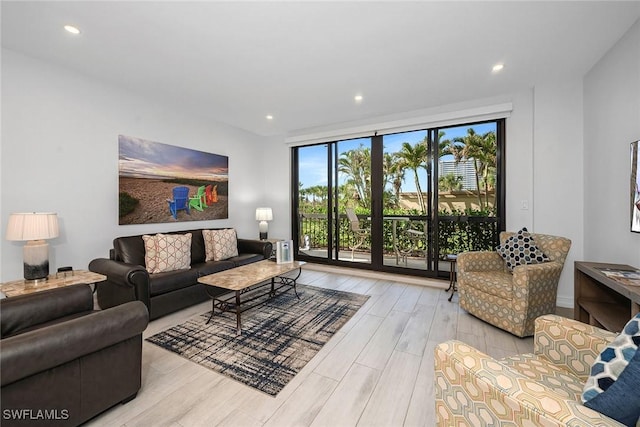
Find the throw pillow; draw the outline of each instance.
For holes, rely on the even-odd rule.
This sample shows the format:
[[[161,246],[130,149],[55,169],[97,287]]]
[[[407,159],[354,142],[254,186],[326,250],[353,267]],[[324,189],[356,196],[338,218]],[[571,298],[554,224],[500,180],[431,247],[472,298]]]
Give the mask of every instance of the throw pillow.
[[[206,256],[205,261],[215,261],[224,260],[238,255],[237,242],[237,237],[235,229],[223,229],[221,230],[203,230],[203,234],[205,245],[205,250]]]
[[[496,250],[504,260],[509,271],[513,271],[516,266],[531,264],[536,264],[551,261],[546,254],[545,254],[536,246],[533,238],[526,228],[523,228],[514,235],[510,237],[502,244],[497,247]]]
[[[585,385],[582,397],[585,406],[602,413],[626,425],[634,426],[640,415],[640,401],[637,389],[640,379],[640,314],[638,314],[626,324],[622,332],[601,352],[591,369],[591,374]]]
[[[191,245],[192,233],[184,234],[169,234],[143,235],[143,239],[145,246],[145,262],[146,268],[149,273],[156,273],[190,268],[191,258]]]

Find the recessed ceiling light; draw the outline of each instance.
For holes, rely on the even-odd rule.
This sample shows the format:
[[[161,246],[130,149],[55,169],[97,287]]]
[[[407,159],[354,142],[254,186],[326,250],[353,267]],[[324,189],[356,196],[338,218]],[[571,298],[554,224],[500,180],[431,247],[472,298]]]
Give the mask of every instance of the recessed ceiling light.
[[[363,100],[363,96],[361,95],[355,95],[354,98],[355,102],[361,102]]]
[[[502,70],[504,68],[504,64],[500,63],[498,63],[492,67],[492,71],[494,72],[498,72]]]
[[[80,30],[76,27],[71,25],[65,25],[64,28],[66,31],[75,35],[80,34]]]
[[[266,115],[266,119],[269,120],[273,120],[273,116],[271,115]]]

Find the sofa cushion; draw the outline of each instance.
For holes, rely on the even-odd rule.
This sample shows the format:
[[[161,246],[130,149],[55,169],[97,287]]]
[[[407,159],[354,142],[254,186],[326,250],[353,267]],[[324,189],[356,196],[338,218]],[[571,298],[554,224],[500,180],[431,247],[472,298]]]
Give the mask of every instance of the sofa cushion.
[[[206,256],[205,261],[216,261],[225,260],[238,255],[238,248],[237,237],[235,229],[222,229],[218,230],[203,230],[203,234],[205,245]]]
[[[221,261],[211,261],[204,263],[197,264],[192,266],[192,270],[197,271],[199,277],[205,276],[211,274],[230,269],[235,267],[232,261],[226,260]]]
[[[93,311],[94,305],[91,288],[87,285],[79,284],[61,288],[56,288],[0,300],[0,336],[4,338],[14,335],[19,334],[51,324],[65,321],[69,319],[82,316]]]
[[[191,259],[191,233],[181,234],[159,234],[153,235],[142,235],[145,247],[145,265],[150,274],[191,268],[190,267]]]
[[[536,264],[551,261],[536,245],[533,238],[526,228],[523,228],[514,235],[510,237],[497,247],[496,250],[504,260],[509,271],[513,271],[514,268],[519,265]]]
[[[113,240],[114,252],[114,259],[128,264],[144,266],[145,264],[145,248],[142,236],[138,235],[136,236],[131,236],[119,237]]]
[[[177,270],[166,272],[157,273],[150,275],[149,292],[151,297],[173,291],[179,289],[190,287],[197,283],[198,276],[198,272],[193,269],[186,270]]]
[[[473,273],[473,281],[465,281],[465,286],[476,288],[480,291],[490,295],[493,295],[508,300],[513,300],[513,276],[507,272],[495,271],[485,272],[479,271]]]

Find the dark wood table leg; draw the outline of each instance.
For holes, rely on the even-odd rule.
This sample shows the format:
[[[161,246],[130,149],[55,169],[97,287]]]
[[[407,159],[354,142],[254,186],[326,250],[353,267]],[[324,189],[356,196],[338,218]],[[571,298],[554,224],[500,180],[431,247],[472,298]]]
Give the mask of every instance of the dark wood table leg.
[[[237,335],[241,335],[241,318],[240,297],[240,291],[236,291],[235,294],[236,315],[237,317]]]

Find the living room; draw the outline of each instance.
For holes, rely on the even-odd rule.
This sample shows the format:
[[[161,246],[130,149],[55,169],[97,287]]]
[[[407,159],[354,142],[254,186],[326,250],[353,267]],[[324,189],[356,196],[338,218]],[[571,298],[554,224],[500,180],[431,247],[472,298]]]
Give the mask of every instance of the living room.
[[[180,74],[182,65],[170,57],[185,46],[170,46],[166,52],[151,39],[129,40],[149,50],[149,58],[132,58],[85,48],[88,57],[75,57],[73,49],[91,37],[92,28],[83,27],[79,39],[72,39],[54,29],[38,30],[28,18],[45,15],[61,18],[70,8],[65,2],[61,8],[34,2],[2,2],[2,138],[0,188],[0,206],[3,234],[11,212],[57,212],[61,235],[49,242],[51,270],[65,265],[84,270],[93,259],[107,256],[112,240],[118,236],[193,228],[189,222],[119,226],[118,221],[118,134],[229,156],[229,218],[193,226],[234,227],[242,238],[257,238],[256,207],[272,206],[274,219],[269,224],[269,235],[291,237],[290,146],[286,141],[347,133],[351,130],[401,121],[435,122],[442,117],[457,117],[462,120],[474,113],[491,111],[497,106],[509,105],[506,132],[506,230],[516,230],[526,225],[531,231],[567,237],[573,241],[558,287],[558,307],[573,308],[573,262],[585,260],[640,266],[640,234],[629,232],[629,144],[640,139],[640,67],[638,54],[640,41],[640,10],[637,2],[616,2],[573,5],[575,13],[585,6],[584,16],[572,19],[565,39],[551,40],[560,44],[571,42],[582,68],[553,69],[550,63],[517,65],[542,69],[539,80],[523,81],[505,93],[485,76],[477,79],[489,89],[480,97],[451,99],[440,93],[440,102],[368,115],[356,110],[349,119],[286,124],[283,132],[272,133],[273,122],[254,125],[252,132],[225,120],[225,114],[214,120],[207,113],[209,99],[183,100],[181,80],[191,79]],[[127,71],[147,59],[146,69],[164,66],[177,77],[157,87],[158,94],[136,88],[135,78],[127,79]],[[22,243],[5,240],[0,243],[0,282],[22,278]],[[111,10],[126,17],[128,8],[145,16],[140,9],[86,4],[76,16],[91,16],[87,8],[96,7],[92,20],[99,21]],[[603,33],[591,50],[572,38],[580,25]],[[82,64],[86,62],[107,68],[122,60],[120,74],[109,79],[92,75]],[[322,116],[324,105],[311,99],[297,108]],[[555,6],[565,20],[571,16],[564,1],[557,6],[548,3],[542,11],[551,16]],[[253,98],[263,116],[270,113],[267,99]],[[121,28],[117,21],[104,29],[125,34],[132,28]],[[237,109],[222,99],[216,109]],[[256,96],[239,87],[237,97]],[[249,22],[260,22],[258,13],[250,12]],[[286,85],[286,78],[276,84],[264,77],[265,85]],[[389,6],[402,17],[402,5]],[[504,73],[517,66],[506,60]],[[274,122],[286,119],[274,113]],[[522,200],[528,201],[528,209],[522,209]],[[57,56],[54,47],[67,54]],[[343,94],[349,102],[352,93]],[[288,18],[296,15],[282,12]]]

